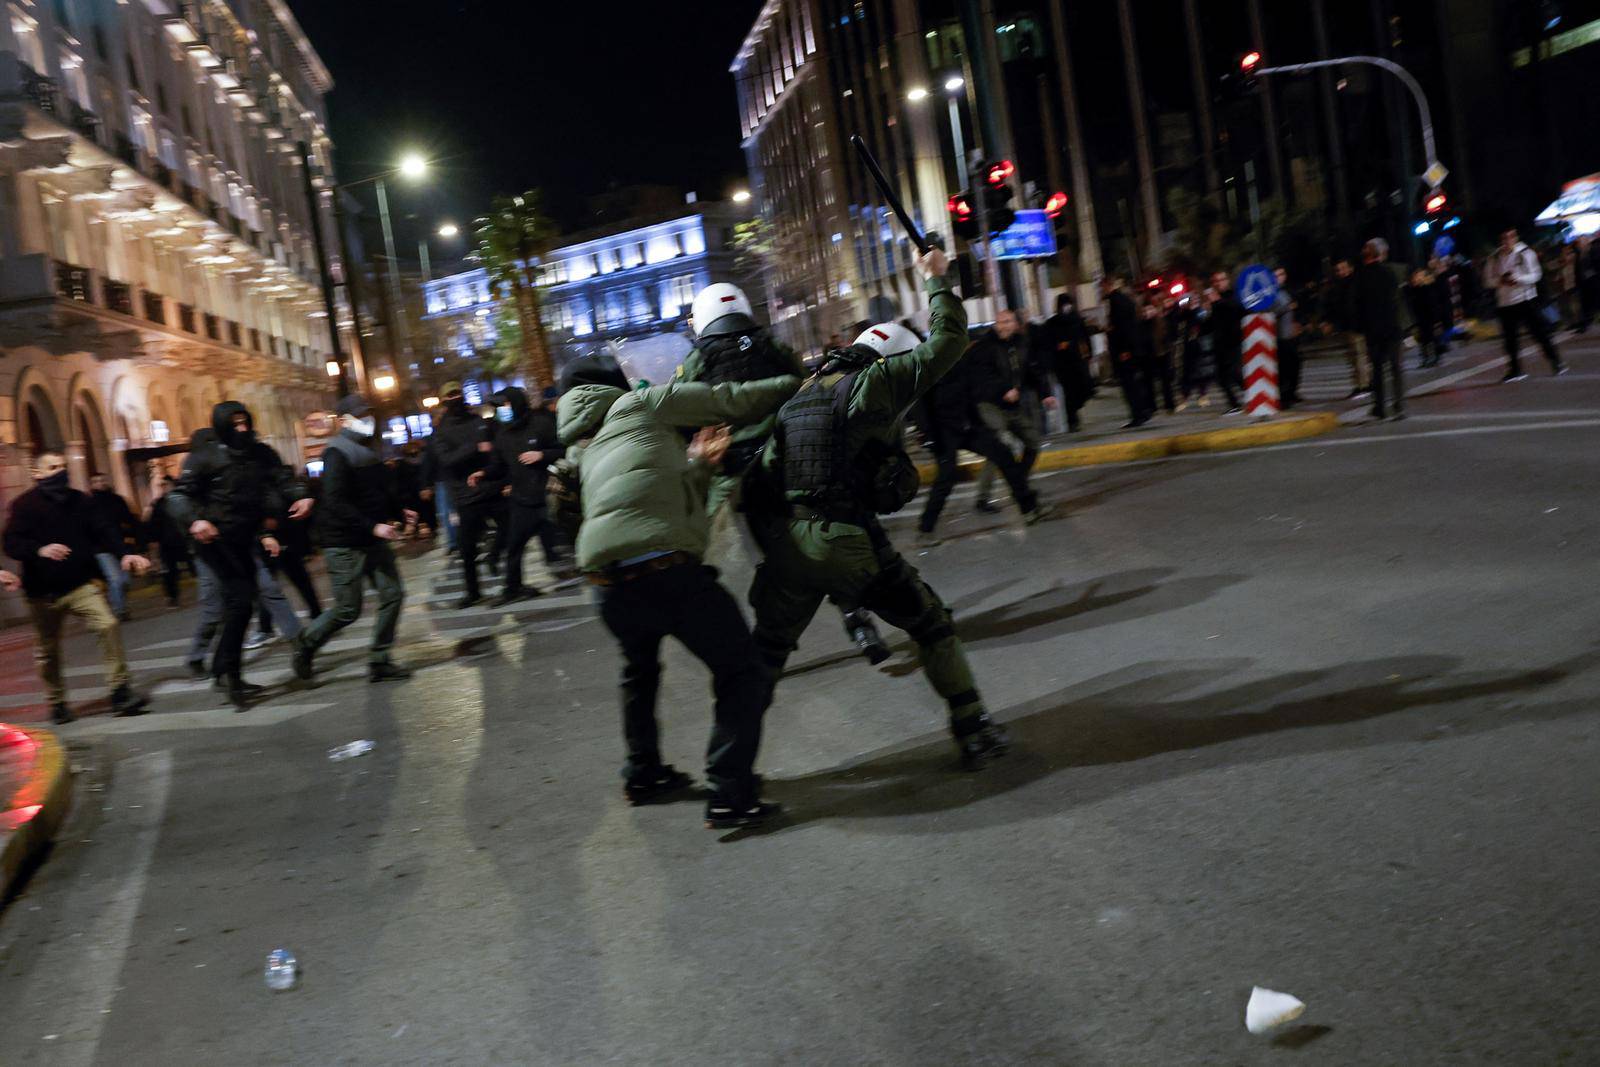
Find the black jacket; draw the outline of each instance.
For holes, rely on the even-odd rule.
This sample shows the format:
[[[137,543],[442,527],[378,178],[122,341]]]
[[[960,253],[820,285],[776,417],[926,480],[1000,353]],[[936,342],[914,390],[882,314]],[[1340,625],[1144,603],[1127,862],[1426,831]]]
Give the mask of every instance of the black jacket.
[[[950,448],[958,448],[968,434],[975,418],[975,400],[972,387],[972,350],[950,370],[924,398],[919,407],[918,420],[929,439],[935,444]]]
[[[513,412],[512,421],[499,426],[495,434],[493,451],[490,455],[487,477],[497,489],[509,485],[511,502],[527,507],[545,507],[549,465],[566,454],[557,436],[555,416],[544,409],[531,409],[525,393],[521,389],[509,387],[502,392]],[[526,451],[543,452],[542,462],[530,465],[521,463],[518,457]]]
[[[246,410],[237,402],[224,402],[214,407],[211,433],[197,432],[177,485],[169,493],[171,513],[184,530],[201,518],[216,526],[222,539],[248,540],[266,531],[267,519],[281,519],[289,503],[297,497],[293,480],[274,449],[250,437],[240,440],[233,435],[231,421],[235,413]]]
[[[472,409],[464,408],[458,411],[446,411],[439,421],[430,439],[437,465],[437,478],[447,484],[453,506],[459,508],[489,501],[497,490],[486,478],[476,487],[468,487],[467,480],[473,473],[487,469],[489,455],[479,450],[480,444],[489,440],[489,433],[485,421]]]
[[[1085,358],[1089,354],[1091,344],[1087,328],[1081,315],[1075,310],[1057,313],[1032,331],[1036,362],[1049,367],[1063,391],[1070,407],[1077,409],[1086,401],[1093,388]]]
[[[88,495],[65,486],[59,492],[35,487],[13,501],[3,539],[5,553],[21,564],[23,586],[28,597],[55,599],[103,576],[95,555],[106,552],[119,559],[127,553],[120,529],[106,520]],[[40,548],[50,544],[64,544],[72,553],[62,561],[48,560],[37,555]]]
[[[374,525],[400,519],[402,508],[395,491],[393,476],[369,440],[359,438],[347,430],[329,439],[322,456],[324,464],[320,500],[315,512],[315,531],[317,542],[324,547],[357,548],[369,547],[378,540],[372,533]]]
[[[1237,364],[1242,356],[1244,310],[1233,290],[1220,295],[1211,310],[1211,328],[1214,358]]]
[[[1107,301],[1108,315],[1107,321],[1108,345],[1113,361],[1120,361],[1124,355],[1132,355],[1136,352],[1138,337],[1138,318],[1137,309],[1131,295],[1119,288],[1110,294]]]
[[[149,517],[145,527],[144,539],[146,543],[154,543],[161,547],[164,557],[176,554],[186,554],[188,542],[187,530],[174,517],[170,495],[165,494],[152,502]]]
[[[138,522],[126,500],[112,489],[92,491],[89,495],[94,506],[104,521],[118,529],[125,544],[131,547],[137,542]]]
[[[1403,331],[1401,312],[1401,291],[1400,280],[1389,264],[1382,262],[1363,264],[1356,273],[1354,290],[1356,329],[1372,341],[1391,341],[1401,338]]]
[[[991,329],[979,338],[960,362],[966,366],[972,395],[976,402],[1006,407],[1015,407],[1004,399],[1004,394],[1013,389],[1031,390],[1040,395],[1049,393],[1048,382],[1042,382],[1025,334],[1019,333],[1004,341]]]

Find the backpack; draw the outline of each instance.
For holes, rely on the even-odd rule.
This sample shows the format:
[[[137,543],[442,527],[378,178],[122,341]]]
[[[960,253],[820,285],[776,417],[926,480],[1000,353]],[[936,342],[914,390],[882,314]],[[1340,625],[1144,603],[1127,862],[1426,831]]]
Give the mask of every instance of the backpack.
[[[547,502],[554,523],[571,544],[575,545],[583,517],[580,473],[577,461],[569,458],[563,458],[549,465],[546,489]]]

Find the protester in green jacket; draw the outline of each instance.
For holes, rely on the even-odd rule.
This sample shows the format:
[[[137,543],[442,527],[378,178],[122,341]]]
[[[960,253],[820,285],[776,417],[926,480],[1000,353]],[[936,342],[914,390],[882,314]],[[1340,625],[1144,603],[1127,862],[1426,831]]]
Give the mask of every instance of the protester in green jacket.
[[[902,449],[903,415],[959,361],[968,348],[965,312],[944,277],[949,261],[936,249],[917,261],[930,293],[931,330],[925,344],[894,323],[871,328],[849,349],[832,357],[780,411],[772,447],[766,452],[761,479],[746,489],[746,504],[757,540],[765,554],[749,595],[756,614],[755,639],[774,684],[825,595],[845,606],[863,606],[916,640],[926,677],[949,706],[952,730],[965,765],[975,769],[1008,747],[1007,735],[987,714],[946,606],[892,545],[877,516],[904,506],[916,493],[916,475]]]
[[[621,646],[623,719],[628,756],[623,769],[626,799],[637,805],[688,789],[690,778],[661,761],[655,708],[660,678],[659,649],[664,637],[675,637],[711,669],[717,707],[707,757],[707,825],[716,828],[750,825],[769,817],[779,806],[761,801],[753,767],[771,691],[738,604],[702,562],[709,535],[704,502],[708,479],[725,453],[729,437],[723,425],[743,425],[766,417],[794,392],[800,381],[792,375],[744,384],[672,384],[631,391],[619,367],[597,359],[580,359],[568,368],[558,412],[558,434],[578,464],[583,519],[576,545],[579,566],[599,589],[601,617]],[[686,452],[682,430],[706,426]]]

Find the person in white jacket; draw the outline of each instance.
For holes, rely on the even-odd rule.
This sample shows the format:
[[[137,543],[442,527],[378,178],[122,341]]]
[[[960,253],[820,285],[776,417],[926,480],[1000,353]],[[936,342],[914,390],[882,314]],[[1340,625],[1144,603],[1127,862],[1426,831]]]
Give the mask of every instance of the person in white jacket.
[[[1488,263],[1485,282],[1494,287],[1508,365],[1503,381],[1510,382],[1526,378],[1519,360],[1520,329],[1525,326],[1551,365],[1553,373],[1562,375],[1567,369],[1551,339],[1549,328],[1542,317],[1537,287],[1543,273],[1537,254],[1521,241],[1517,228],[1509,228],[1502,233],[1500,246]]]

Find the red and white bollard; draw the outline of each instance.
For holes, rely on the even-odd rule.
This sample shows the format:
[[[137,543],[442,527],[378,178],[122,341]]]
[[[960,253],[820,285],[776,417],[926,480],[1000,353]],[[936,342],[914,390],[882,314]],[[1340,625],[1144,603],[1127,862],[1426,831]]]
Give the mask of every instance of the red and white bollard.
[[[1246,410],[1251,417],[1267,417],[1279,413],[1281,406],[1275,315],[1269,312],[1247,314],[1243,320],[1243,378],[1245,386]]]

